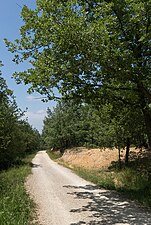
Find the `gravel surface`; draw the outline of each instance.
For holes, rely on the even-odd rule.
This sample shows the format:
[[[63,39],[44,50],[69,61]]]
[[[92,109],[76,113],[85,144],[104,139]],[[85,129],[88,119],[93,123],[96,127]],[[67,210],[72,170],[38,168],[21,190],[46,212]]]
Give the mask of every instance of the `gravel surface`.
[[[115,192],[102,189],[99,189],[93,184],[84,180],[76,175],[70,170],[59,165],[55,162],[50,159],[45,151],[40,151],[35,157],[32,162],[33,163],[32,174],[28,178],[26,184],[27,190],[33,199],[37,206],[37,215],[39,224],[44,225],[81,225],[85,224],[90,225],[151,225],[151,213],[143,208],[142,208],[131,201],[128,201]]]

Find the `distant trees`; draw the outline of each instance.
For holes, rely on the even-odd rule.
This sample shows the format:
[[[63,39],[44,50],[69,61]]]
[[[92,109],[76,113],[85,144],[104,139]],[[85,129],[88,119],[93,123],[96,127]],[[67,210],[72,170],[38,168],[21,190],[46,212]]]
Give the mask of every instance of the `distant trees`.
[[[46,117],[44,121],[44,126],[42,134],[42,138],[44,142],[46,148],[51,148],[64,150],[66,148],[76,146],[102,147],[115,147],[119,149],[126,148],[125,162],[128,162],[129,151],[130,145],[138,147],[144,146],[147,142],[147,135],[145,132],[142,113],[140,109],[129,109],[123,105],[117,105],[117,107],[113,106],[111,103],[102,105],[102,106],[96,109],[95,105],[85,104],[76,104],[72,101],[68,102],[60,102],[52,112],[49,108]]]
[[[79,108],[75,105],[69,105],[65,103],[59,103],[56,108],[52,111],[48,109],[47,114],[47,116],[44,121],[44,126],[42,134],[42,137],[46,146],[47,147],[51,148],[60,149],[62,150],[68,147],[75,146],[83,143],[83,140],[81,143],[82,135],[84,138],[84,135],[79,133],[82,132],[79,126],[81,118],[81,113]]]
[[[4,169],[8,167],[13,164],[16,160],[23,156],[27,152],[32,152],[32,151],[37,149],[38,150],[40,142],[40,136],[37,130],[35,130],[30,126],[28,122],[21,119],[23,112],[17,107],[13,94],[11,90],[9,90],[3,77],[1,73],[0,74],[0,169]]]

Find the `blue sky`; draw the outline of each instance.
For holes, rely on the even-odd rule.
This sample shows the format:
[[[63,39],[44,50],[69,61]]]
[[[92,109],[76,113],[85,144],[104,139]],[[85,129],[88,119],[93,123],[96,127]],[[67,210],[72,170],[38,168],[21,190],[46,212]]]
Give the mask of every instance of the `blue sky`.
[[[24,84],[18,85],[15,82],[11,77],[14,71],[23,71],[30,67],[29,63],[25,63],[18,65],[14,65],[16,64],[12,62],[13,55],[9,52],[8,51],[3,40],[5,38],[6,38],[10,41],[14,41],[15,39],[19,38],[19,30],[21,26],[23,23],[21,17],[20,19],[21,8],[24,4],[31,8],[35,8],[36,6],[36,0],[2,0],[1,2],[0,13],[0,60],[2,60],[4,67],[1,68],[3,76],[5,79],[9,88],[14,91],[14,95],[16,96],[16,100],[18,107],[24,110],[28,107],[28,111],[27,111],[25,116],[28,117],[28,120],[31,125],[36,128],[41,132],[42,128],[43,120],[46,114],[46,110],[49,106],[49,108],[53,108],[56,104],[56,103],[52,101],[47,103],[43,103],[43,102],[34,98],[38,96],[39,95],[35,93],[31,95],[27,94],[27,92],[28,86],[22,85]]]

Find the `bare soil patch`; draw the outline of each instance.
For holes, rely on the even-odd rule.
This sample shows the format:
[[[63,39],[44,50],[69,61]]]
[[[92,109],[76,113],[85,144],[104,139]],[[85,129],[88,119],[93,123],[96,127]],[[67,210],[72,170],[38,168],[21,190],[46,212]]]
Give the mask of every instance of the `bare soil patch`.
[[[60,162],[60,160],[66,163],[72,168],[74,166],[78,166],[87,169],[106,169],[111,166],[116,162],[118,162],[118,150],[115,148],[111,149],[107,148],[102,148],[90,149],[83,147],[77,147],[75,148],[67,149],[64,154],[59,160]],[[130,153],[130,161],[139,159],[140,161],[143,156],[143,159],[146,153],[146,150],[142,149],[131,148]],[[125,150],[124,148],[121,152],[121,160],[124,160],[125,154]]]

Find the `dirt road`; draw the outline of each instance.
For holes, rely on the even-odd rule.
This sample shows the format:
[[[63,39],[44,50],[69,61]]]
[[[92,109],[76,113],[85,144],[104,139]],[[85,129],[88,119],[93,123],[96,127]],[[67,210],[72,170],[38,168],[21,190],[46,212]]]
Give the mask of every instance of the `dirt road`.
[[[94,185],[80,178],[68,169],[61,166],[51,160],[48,156],[46,152],[40,150],[33,160],[33,164],[32,173],[27,180],[26,186],[31,196],[37,205],[38,220],[40,224],[45,225],[81,225],[85,224],[90,225],[151,225],[151,213],[140,207],[133,202],[127,200],[117,194],[116,192],[99,189]]]

